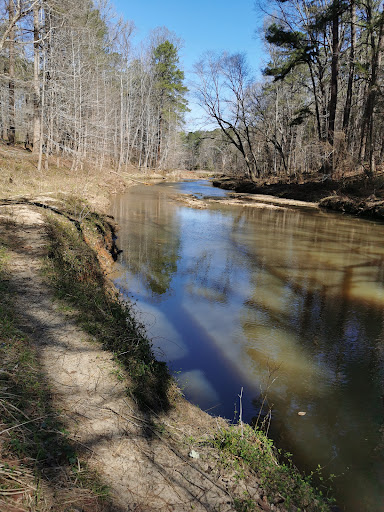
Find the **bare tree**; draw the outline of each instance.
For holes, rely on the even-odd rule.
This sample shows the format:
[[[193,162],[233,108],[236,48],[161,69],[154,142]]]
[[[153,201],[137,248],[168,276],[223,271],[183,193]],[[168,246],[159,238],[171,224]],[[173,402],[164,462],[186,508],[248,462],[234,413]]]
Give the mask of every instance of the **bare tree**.
[[[230,55],[226,53],[219,55],[207,53],[203,59],[195,65],[195,72],[199,80],[196,86],[197,96],[200,105],[211,119],[215,120],[225,136],[241,154],[246,164],[247,174],[250,179],[261,176],[253,143],[251,113],[247,110],[250,81],[249,72],[244,54]]]

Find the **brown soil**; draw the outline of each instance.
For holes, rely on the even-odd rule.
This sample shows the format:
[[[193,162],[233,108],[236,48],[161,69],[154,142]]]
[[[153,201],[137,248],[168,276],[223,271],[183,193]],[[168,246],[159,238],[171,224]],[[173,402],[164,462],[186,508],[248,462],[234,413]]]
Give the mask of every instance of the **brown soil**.
[[[293,199],[304,201],[316,202],[325,197],[329,196],[335,189],[335,184],[332,180],[320,181],[308,181],[301,183],[295,183],[279,182],[275,183],[265,182],[252,182],[248,180],[242,180],[230,178],[220,178],[213,181],[213,185],[225,189],[243,193],[265,195],[280,197],[280,198]]]
[[[320,201],[319,206],[326,209],[373,219],[384,220],[384,200],[373,196],[363,199],[356,197],[350,197],[343,195],[335,195],[333,196],[327,197]]]
[[[221,204],[264,209],[282,209],[300,207],[313,208],[317,208],[318,204],[314,202],[308,202],[292,199],[286,199],[272,196],[257,194],[243,194],[238,193],[234,194],[229,194],[225,197],[210,196],[206,196],[202,199],[196,197],[192,195],[176,195],[172,198],[177,202],[181,202],[193,208],[202,209],[208,208],[211,204]]]

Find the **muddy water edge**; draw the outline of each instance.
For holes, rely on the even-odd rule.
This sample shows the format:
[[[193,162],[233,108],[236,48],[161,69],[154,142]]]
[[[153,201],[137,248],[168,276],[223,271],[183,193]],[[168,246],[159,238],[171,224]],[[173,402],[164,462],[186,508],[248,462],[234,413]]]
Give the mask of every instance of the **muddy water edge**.
[[[179,381],[187,398],[212,414],[239,419],[239,395],[242,388],[242,419],[248,422],[265,422],[278,446],[293,453],[295,462],[300,469],[310,472],[322,465],[324,478],[330,477],[341,511],[384,511],[384,409],[383,405],[384,355],[384,224],[325,212],[312,208],[276,206],[251,207],[210,203],[207,209],[190,208],[175,200],[179,194],[192,194],[198,198],[227,194],[201,181],[134,187],[125,194],[114,197],[111,212],[120,226],[119,246],[123,251],[115,269],[114,280],[121,292],[135,301],[138,313],[152,339],[157,358],[167,361]]]

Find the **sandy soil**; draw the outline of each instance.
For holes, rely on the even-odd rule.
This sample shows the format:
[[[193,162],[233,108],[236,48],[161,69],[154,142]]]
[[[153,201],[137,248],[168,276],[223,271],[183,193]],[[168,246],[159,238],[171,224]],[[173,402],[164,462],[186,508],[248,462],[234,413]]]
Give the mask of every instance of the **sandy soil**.
[[[175,195],[174,200],[187,204],[188,206],[200,209],[208,208],[213,204],[219,204],[232,205],[255,208],[266,209],[282,209],[298,207],[313,208],[318,208],[318,204],[313,202],[305,202],[300,200],[280,198],[273,196],[253,194],[230,193],[225,197],[209,196],[205,196],[201,199],[191,195]]]
[[[215,420],[186,402],[180,397],[180,404],[166,417],[158,418],[163,427],[161,434],[150,424],[127,396],[124,383],[118,376],[119,372],[110,353],[104,351],[77,326],[68,313],[63,312],[41,275],[42,259],[46,254],[46,244],[44,220],[40,209],[26,205],[0,207],[0,235],[4,239],[10,236],[17,239],[17,245],[12,251],[9,267],[11,283],[16,291],[17,311],[21,326],[36,346],[53,396],[53,405],[60,411],[71,438],[84,448],[88,464],[99,472],[102,480],[110,487],[115,512],[136,511],[234,510],[233,495],[247,491],[261,506],[260,510],[271,510],[259,494],[257,482],[238,484],[227,469],[225,474],[217,466],[210,453],[199,450],[201,458],[195,459],[189,456],[192,447],[185,442],[186,436],[192,435],[202,437],[211,427],[220,428]],[[3,228],[8,221],[13,223],[12,230]]]

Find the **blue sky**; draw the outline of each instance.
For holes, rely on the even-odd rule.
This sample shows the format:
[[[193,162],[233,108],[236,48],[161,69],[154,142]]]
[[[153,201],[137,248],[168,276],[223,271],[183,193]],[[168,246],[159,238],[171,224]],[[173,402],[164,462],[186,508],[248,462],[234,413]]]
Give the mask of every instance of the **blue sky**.
[[[140,1],[112,0],[117,13],[122,15],[127,20],[132,20],[135,24],[136,28],[134,41],[138,43],[145,40],[151,29],[161,26],[165,26],[184,41],[184,47],[180,53],[180,61],[186,76],[186,86],[193,78],[192,71],[193,65],[202,55],[207,50],[235,52],[245,52],[248,56],[248,61],[256,76],[265,64],[263,50],[263,43],[255,34],[262,24],[262,15],[254,10],[254,0],[196,0],[189,2],[178,0],[148,0]],[[189,97],[191,111],[186,118],[191,129],[199,127],[197,118],[201,115],[198,108],[193,104],[193,97]]]

